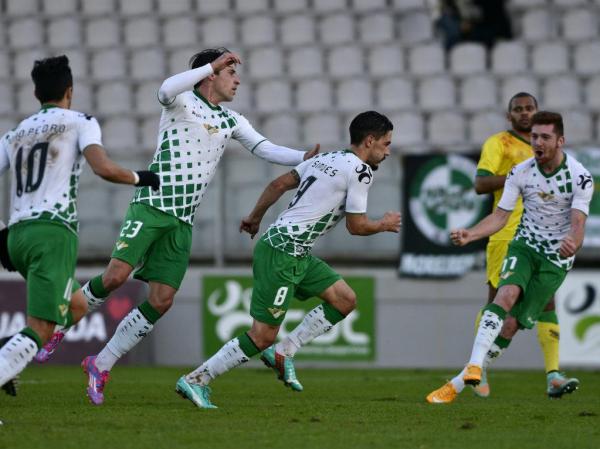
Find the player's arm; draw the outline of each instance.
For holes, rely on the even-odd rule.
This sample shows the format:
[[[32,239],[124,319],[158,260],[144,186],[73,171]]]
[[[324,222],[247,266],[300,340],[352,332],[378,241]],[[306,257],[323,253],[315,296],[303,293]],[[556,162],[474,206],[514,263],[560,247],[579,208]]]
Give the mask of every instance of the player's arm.
[[[457,229],[451,231],[450,236],[453,243],[458,246],[463,246],[473,241],[476,241],[496,233],[505,226],[512,212],[511,210],[505,210],[499,207],[497,207],[494,211],[470,229]]]
[[[10,166],[10,162],[6,148],[6,145],[4,141],[6,139],[2,139],[2,141],[0,141],[0,174],[1,174],[8,170]]]
[[[492,136],[483,143],[481,155],[477,167],[477,171],[474,183],[474,188],[477,194],[487,194],[503,188],[506,180],[506,176],[497,175],[499,169],[502,161],[503,148],[496,137]]]
[[[587,215],[579,209],[571,209],[571,224],[569,232],[566,237],[562,240],[559,253],[562,257],[566,258],[574,256],[581,247],[583,243],[585,230],[585,226]]]
[[[161,104],[168,105],[172,103],[177,95],[183,92],[190,90],[202,80],[218,72],[229,65],[236,64],[241,64],[241,59],[236,53],[225,53],[211,63],[171,76],[164,81],[158,91],[158,98]]]
[[[506,176],[490,175],[477,174],[475,178],[474,187],[477,194],[482,194],[493,193],[494,191],[502,189],[504,187]]]
[[[356,235],[365,236],[383,232],[393,232],[398,233],[401,226],[401,213],[393,211],[387,211],[381,219],[377,220],[373,220],[369,219],[366,213],[359,214],[357,213],[346,213],[346,227],[351,235]]]
[[[252,239],[257,234],[263,217],[267,210],[287,191],[297,188],[300,182],[300,177],[297,171],[293,170],[272,181],[265,189],[259,198],[252,212],[246,217],[242,219],[239,230],[244,231],[250,234]]]
[[[160,184],[160,178],[154,173],[150,171],[133,171],[124,168],[110,159],[102,146],[97,144],[90,144],[83,149],[83,154],[95,174],[109,182],[125,184],[129,184],[137,186],[150,186],[155,190],[159,188]]]

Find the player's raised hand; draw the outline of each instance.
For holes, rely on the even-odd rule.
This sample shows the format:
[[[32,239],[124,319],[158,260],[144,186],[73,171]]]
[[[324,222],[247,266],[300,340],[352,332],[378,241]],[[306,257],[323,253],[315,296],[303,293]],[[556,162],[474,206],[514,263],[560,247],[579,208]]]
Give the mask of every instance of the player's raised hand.
[[[387,211],[382,219],[384,226],[385,231],[398,233],[400,229],[402,223],[401,218],[401,213],[394,211]]]
[[[566,258],[574,256],[577,251],[577,245],[573,237],[568,234],[562,241],[560,246],[559,253],[562,257]]]
[[[241,59],[237,54],[232,52],[228,52],[221,55],[216,60],[211,63],[213,70],[216,73],[228,66],[234,64],[242,64]]]
[[[260,221],[257,221],[248,216],[248,217],[243,218],[240,224],[239,232],[245,232],[249,233],[252,239],[258,232],[260,225]]]
[[[312,150],[305,152],[303,159],[306,160],[311,158],[318,154],[320,149],[320,144],[316,144],[314,148]]]
[[[457,230],[452,230],[450,233],[450,237],[452,241],[453,244],[457,246],[463,246],[467,244],[471,241],[470,238],[470,234],[468,230],[466,229],[455,229]]]

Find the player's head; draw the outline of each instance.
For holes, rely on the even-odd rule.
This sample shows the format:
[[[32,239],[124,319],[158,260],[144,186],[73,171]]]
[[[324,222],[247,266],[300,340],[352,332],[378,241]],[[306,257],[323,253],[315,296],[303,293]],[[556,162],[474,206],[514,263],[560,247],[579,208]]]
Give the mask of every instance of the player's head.
[[[560,113],[545,111],[540,111],[532,116],[531,142],[534,152],[534,156],[537,162],[542,165],[552,160],[557,157],[562,157],[562,146],[564,143],[564,130],[563,119]]]
[[[67,97],[69,108],[71,103],[73,80],[68,58],[64,55],[61,56],[53,57],[35,61],[31,72],[31,76],[35,86],[35,96],[42,104],[50,102],[58,102]]]
[[[536,99],[532,94],[525,92],[519,92],[511,97],[508,104],[507,118],[511,123],[512,129],[519,132],[523,132],[527,133],[531,131],[531,117],[538,111],[538,104]]]
[[[352,121],[349,128],[350,134],[350,142],[353,148],[357,149],[364,153],[367,159],[366,161],[372,168],[376,170],[378,166],[390,153],[390,149],[393,126],[391,122],[386,116],[375,111],[367,111],[357,115]]]
[[[235,65],[229,65],[224,69],[202,80],[193,87],[198,90],[201,85],[210,83],[213,95],[220,101],[231,101],[235,95],[237,87],[240,83]],[[232,53],[227,48],[223,47],[206,49],[194,55],[190,58],[189,65],[191,69],[197,68],[213,62],[222,55],[226,53]]]

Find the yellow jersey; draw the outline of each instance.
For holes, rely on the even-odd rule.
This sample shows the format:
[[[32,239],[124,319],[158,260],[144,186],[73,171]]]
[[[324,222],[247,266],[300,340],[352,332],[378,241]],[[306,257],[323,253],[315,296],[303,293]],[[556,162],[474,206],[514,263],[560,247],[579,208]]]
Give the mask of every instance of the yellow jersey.
[[[520,136],[510,129],[493,135],[484,142],[479,162],[477,168],[477,176],[506,176],[511,169],[516,165],[533,156],[533,151],[530,144]],[[491,235],[489,240],[511,240],[514,236],[516,229],[520,221],[523,210],[522,200],[520,197],[505,227],[495,234]],[[493,192],[494,199],[492,204],[495,209],[503,193],[503,188]]]

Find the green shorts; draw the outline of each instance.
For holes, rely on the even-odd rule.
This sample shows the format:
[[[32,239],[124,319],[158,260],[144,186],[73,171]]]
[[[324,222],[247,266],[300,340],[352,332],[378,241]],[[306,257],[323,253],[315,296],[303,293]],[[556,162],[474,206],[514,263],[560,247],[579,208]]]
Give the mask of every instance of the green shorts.
[[[294,296],[301,301],[314,296],[318,296],[342,277],[323,261],[311,255],[300,258],[294,257],[272,247],[260,239],[255,246],[253,258],[253,273],[254,279],[250,310],[250,315],[258,321],[272,325],[280,325],[283,321],[291,300]]]
[[[190,255],[192,238],[192,227],[175,217],[145,204],[131,203],[128,208],[120,234],[111,257],[124,261],[133,267],[139,266],[134,274],[134,278],[148,282],[152,281],[162,283],[178,290],[187,269]]]
[[[10,227],[8,239],[8,248],[11,261],[22,276],[26,279],[27,291],[27,315],[65,326],[71,298],[71,293],[79,288],[79,284],[74,279],[77,256],[78,238],[76,234],[61,223],[42,220],[30,220],[20,222]]]
[[[543,256],[522,242],[512,241],[509,245],[506,257],[504,260],[500,274],[499,288],[505,285],[518,285],[521,289],[521,295],[516,303],[509,313],[518,320],[520,327],[529,329],[533,327],[549,301],[554,295],[566,277],[567,271],[555,265]]]

